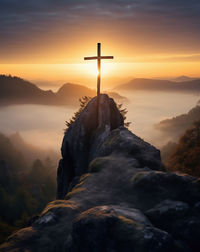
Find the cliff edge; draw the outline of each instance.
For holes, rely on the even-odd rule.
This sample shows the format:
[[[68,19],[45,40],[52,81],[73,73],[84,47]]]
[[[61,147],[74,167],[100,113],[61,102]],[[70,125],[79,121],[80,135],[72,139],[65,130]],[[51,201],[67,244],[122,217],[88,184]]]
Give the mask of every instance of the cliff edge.
[[[69,127],[65,134],[62,145],[62,158],[59,163],[57,180],[58,180],[57,200],[50,202],[39,216],[30,221],[30,226],[15,233],[1,246],[0,251],[42,251],[99,252],[105,251],[112,252],[166,252],[170,251],[177,252],[196,252],[200,250],[200,183],[198,179],[190,176],[166,172],[161,162],[159,150],[135,135],[124,127],[123,118],[114,101],[106,95],[100,95],[99,108],[97,112],[97,97],[93,98],[87,105],[75,122]]]

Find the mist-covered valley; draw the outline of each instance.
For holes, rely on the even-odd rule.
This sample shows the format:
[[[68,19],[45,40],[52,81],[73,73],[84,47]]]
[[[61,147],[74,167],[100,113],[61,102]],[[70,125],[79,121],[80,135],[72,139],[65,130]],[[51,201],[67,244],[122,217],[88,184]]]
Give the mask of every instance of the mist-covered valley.
[[[187,113],[191,109],[196,106],[200,96],[194,94],[188,93],[190,94],[185,93],[153,91],[122,91],[122,94],[128,98],[130,102],[126,106],[128,111],[127,116],[127,120],[131,122],[130,130],[145,140],[156,146],[160,148],[167,142],[174,139],[174,135],[170,136],[169,134],[166,134],[155,127],[156,124],[165,119],[172,118],[179,115]]]
[[[154,127],[154,125],[165,119],[180,115],[186,113],[196,105],[199,99],[198,95],[184,93],[152,91],[120,91],[120,94],[128,98],[128,101],[123,103],[123,107],[127,109],[127,121],[131,122],[129,129],[137,135],[156,146],[160,147],[170,140],[172,140],[168,134],[166,135]],[[0,115],[1,121],[0,128],[0,132],[4,133],[8,135],[17,132],[19,132],[23,139],[28,143],[34,146],[47,150],[51,149],[59,153],[65,127],[65,121],[70,119],[78,108],[78,106],[74,107],[66,107],[42,105],[28,105],[15,105],[0,107]]]
[[[40,212],[48,202],[55,199],[56,195],[56,175],[62,140],[66,127],[66,121],[70,121],[74,114],[79,108],[79,98],[90,95],[91,90],[83,87],[78,95],[75,91],[80,86],[71,84],[62,86],[65,88],[61,88],[62,103],[53,104],[51,99],[49,105],[40,100],[37,105],[38,95],[32,100],[26,99],[26,103],[22,102],[20,95],[17,96],[17,104],[10,102],[10,104],[1,104],[0,109],[0,177],[0,201],[1,205],[0,218],[0,242],[4,241],[6,237],[14,231],[29,224]],[[131,122],[129,129],[135,134],[160,149],[162,155],[163,161],[167,163],[171,152],[178,144],[179,138],[196,120],[200,120],[200,107],[197,106],[199,99],[199,95],[192,92],[184,92],[169,90],[139,90],[115,89],[110,91],[109,95],[114,94],[114,99],[117,104],[123,104],[122,108],[127,109],[126,122]],[[40,97],[41,90],[33,86],[31,87],[38,92]],[[29,84],[28,82],[24,84],[29,91]],[[195,176],[199,176],[198,172],[190,174]],[[7,88],[4,94],[9,95]],[[73,100],[73,105],[68,101]],[[13,81],[12,76],[8,80]],[[16,98],[14,91],[12,96]],[[69,93],[73,88],[73,93]],[[22,95],[26,95],[26,90]],[[195,170],[197,165],[195,162]]]
[[[1,120],[0,131],[6,134],[12,134],[18,131],[25,141],[31,144],[40,148],[47,149],[52,149],[58,151],[61,144],[62,139],[65,126],[65,121],[69,119],[73,114],[76,108],[61,107],[54,106],[38,105],[11,105],[13,106],[0,107],[0,114]]]

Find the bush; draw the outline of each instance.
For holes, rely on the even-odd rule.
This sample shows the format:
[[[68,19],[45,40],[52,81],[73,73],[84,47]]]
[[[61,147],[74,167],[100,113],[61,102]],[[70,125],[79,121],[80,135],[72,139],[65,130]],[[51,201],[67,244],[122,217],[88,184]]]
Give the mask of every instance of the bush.
[[[78,108],[78,112],[77,110],[69,121],[66,121],[66,124],[67,128],[65,129],[65,133],[66,132],[70,125],[74,123],[84,109],[92,98],[90,97],[85,96],[79,99],[80,105],[79,110]],[[124,105],[122,104],[116,104],[116,105],[124,120],[124,126],[128,128],[130,126],[131,122],[125,122],[126,119],[127,109],[122,107]]]

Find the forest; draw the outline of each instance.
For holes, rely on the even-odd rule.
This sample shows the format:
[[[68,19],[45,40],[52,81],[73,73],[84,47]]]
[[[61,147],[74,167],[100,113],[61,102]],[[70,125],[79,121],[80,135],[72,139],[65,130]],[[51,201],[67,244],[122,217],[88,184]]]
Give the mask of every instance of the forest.
[[[56,157],[52,155],[51,158],[40,155],[40,159],[35,157],[37,154],[36,150],[27,145],[23,142],[23,148],[18,143],[18,147],[20,146],[20,151],[16,146],[16,142],[22,141],[19,134],[15,134],[10,137],[0,133],[0,206],[1,204],[0,213],[0,242],[4,241],[6,237],[16,230],[27,225],[35,215],[39,214],[40,212],[49,201],[55,199],[56,191]],[[28,155],[26,156],[23,154],[29,152],[32,156]]]

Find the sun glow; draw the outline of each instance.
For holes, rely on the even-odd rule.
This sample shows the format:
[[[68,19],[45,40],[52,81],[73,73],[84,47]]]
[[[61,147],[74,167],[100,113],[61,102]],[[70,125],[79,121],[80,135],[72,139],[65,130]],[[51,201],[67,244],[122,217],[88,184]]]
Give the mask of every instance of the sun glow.
[[[109,62],[102,60],[101,68],[102,88],[107,89],[130,80],[134,78],[151,78],[158,77],[163,78],[170,77],[174,77],[185,74],[189,76],[198,78],[199,74],[200,62],[130,62],[121,62],[116,56],[114,60]],[[0,74],[9,74],[23,78],[33,82],[37,84],[41,80],[54,83],[58,86],[67,82],[82,84],[89,87],[93,88],[96,84],[96,79],[98,75],[97,65],[96,61],[92,62],[88,62],[84,61],[82,56],[82,58],[76,61],[76,63],[66,64],[0,64]]]
[[[93,63],[87,63],[81,66],[80,67],[85,74],[94,76],[98,76],[99,74],[98,68],[97,67],[97,63],[95,62]],[[102,61],[101,68],[101,74],[102,76],[106,76],[112,74],[110,75],[114,74],[114,69],[115,69],[114,65],[111,64],[113,63],[103,63]]]
[[[86,74],[94,76],[98,76],[99,74],[99,72],[97,68],[97,63],[95,62],[93,63],[88,63],[84,64],[83,68],[84,68],[83,70]]]

